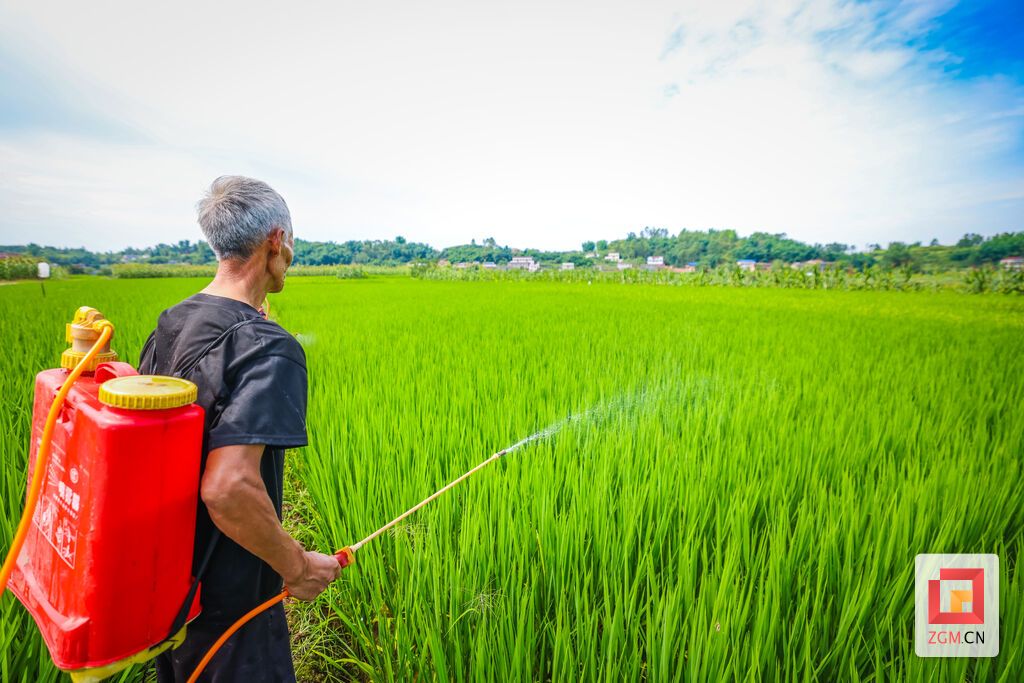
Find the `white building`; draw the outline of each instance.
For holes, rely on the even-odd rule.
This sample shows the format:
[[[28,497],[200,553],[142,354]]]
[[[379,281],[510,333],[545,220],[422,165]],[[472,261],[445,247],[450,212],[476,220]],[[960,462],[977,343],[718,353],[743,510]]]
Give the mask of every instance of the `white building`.
[[[744,259],[745,260],[738,260],[736,263],[739,268],[744,271],[756,271],[756,261]]]
[[[627,262],[621,262],[621,261],[617,263],[617,269],[621,271],[624,270],[631,269],[633,265]]]
[[[1024,269],[1024,257],[1016,256],[1003,258],[999,262],[1000,266],[1008,270],[1020,270]]]
[[[511,270],[520,270],[524,269],[532,271],[536,270],[536,266],[538,266],[532,257],[513,257],[507,267]]]
[[[659,268],[665,265],[663,256],[649,256],[646,260],[646,265],[649,267],[657,267]]]
[[[572,262],[565,262],[560,265],[560,270],[565,271],[574,270],[576,264]]]
[[[610,252],[604,257],[606,261],[618,263],[620,260],[620,256],[619,252]]]
[[[488,261],[483,263],[483,268],[489,270],[493,270],[497,268],[496,262],[492,262]]]

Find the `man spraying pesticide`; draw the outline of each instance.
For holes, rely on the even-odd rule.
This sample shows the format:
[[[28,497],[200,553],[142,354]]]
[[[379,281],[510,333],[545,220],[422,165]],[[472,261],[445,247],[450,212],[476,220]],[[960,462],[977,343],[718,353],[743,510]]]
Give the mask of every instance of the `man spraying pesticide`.
[[[281,527],[285,449],[306,445],[307,376],[304,352],[295,338],[262,314],[261,305],[268,293],[282,291],[293,256],[294,239],[289,210],[283,198],[262,181],[228,175],[217,179],[198,206],[199,225],[219,261],[216,277],[204,290],[164,312],[141,352],[140,372],[187,378],[198,385],[198,402],[205,410],[203,464],[195,542],[196,572],[202,582],[202,613],[189,627],[184,644],[157,657],[158,681],[185,681],[212,644],[234,621],[281,590],[283,581],[290,595],[307,600],[317,597],[340,573],[339,561],[332,556],[306,550]],[[294,681],[288,633],[283,607],[279,604],[251,621],[207,666],[207,675],[219,681]]]
[[[298,342],[259,310],[268,293],[281,291],[294,254],[290,212],[282,197],[262,181],[231,176],[218,178],[198,206],[199,223],[219,262],[216,277],[205,289],[164,312],[141,352],[140,374],[110,348],[115,326],[97,310],[82,306],[66,329],[68,347],[58,367],[37,375],[26,507],[0,574],[0,594],[9,586],[35,619],[56,664],[78,681],[98,681],[132,664],[155,658],[159,682],[187,681],[219,636],[241,617],[286,587],[287,594],[309,601],[320,594],[353,556],[347,551],[336,557],[306,550],[281,527],[284,449],[306,445],[307,378],[304,353]],[[279,604],[260,613],[206,664],[205,681],[295,681],[283,607]]]

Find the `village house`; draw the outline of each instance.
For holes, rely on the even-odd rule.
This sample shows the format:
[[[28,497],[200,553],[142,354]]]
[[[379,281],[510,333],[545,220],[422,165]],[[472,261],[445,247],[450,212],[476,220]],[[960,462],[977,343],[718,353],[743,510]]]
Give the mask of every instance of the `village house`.
[[[664,256],[649,256],[646,260],[646,266],[650,269],[659,269],[665,267]]]
[[[604,260],[615,263],[618,263],[620,260],[620,256],[619,252],[609,252],[604,258]]]
[[[571,262],[565,262],[560,265],[560,270],[564,271],[575,270],[575,263]]]
[[[1018,256],[1012,256],[1001,259],[999,263],[1002,268],[1009,270],[1024,270],[1024,257]]]
[[[804,262],[796,262],[790,265],[793,269],[816,270],[824,270],[826,265],[824,261],[820,259],[812,259]]]
[[[513,257],[508,264],[507,268],[510,270],[527,270],[532,271],[536,270],[535,266],[537,265],[532,257],[524,256],[517,257]]]
[[[741,259],[736,262],[737,266],[744,271],[754,271],[756,268],[756,261],[747,259]]]
[[[617,264],[617,269],[620,271],[633,268],[631,263],[620,261]]]
[[[483,268],[489,270],[493,270],[497,269],[497,264],[494,262],[488,261],[483,263]]]

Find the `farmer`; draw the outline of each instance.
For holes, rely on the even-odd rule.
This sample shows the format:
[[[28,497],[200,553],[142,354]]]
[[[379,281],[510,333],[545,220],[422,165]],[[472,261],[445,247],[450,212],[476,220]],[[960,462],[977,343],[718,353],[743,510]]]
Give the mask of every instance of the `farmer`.
[[[205,410],[203,461],[192,573],[201,575],[202,614],[189,625],[184,644],[157,657],[158,682],[185,681],[212,644],[236,619],[280,591],[283,583],[294,597],[310,601],[341,573],[335,557],[306,550],[281,527],[285,449],[306,445],[307,374],[303,349],[291,335],[265,316],[260,306],[269,292],[281,292],[293,255],[294,240],[289,210],[283,198],[264,182],[240,176],[223,176],[214,181],[206,197],[198,203],[198,222],[218,261],[217,275],[205,289],[163,312],[141,353],[140,373],[186,377],[198,386],[198,402]],[[244,683],[295,681],[284,609],[280,603],[251,621],[220,648],[200,680]]]

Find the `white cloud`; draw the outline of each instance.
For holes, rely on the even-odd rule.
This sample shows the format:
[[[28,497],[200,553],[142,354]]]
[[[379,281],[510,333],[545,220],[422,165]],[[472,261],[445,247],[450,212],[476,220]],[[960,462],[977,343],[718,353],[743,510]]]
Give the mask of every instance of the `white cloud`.
[[[1023,164],[1000,161],[1022,133],[1022,85],[999,77],[971,82],[947,80],[932,63],[956,56],[913,53],[905,46],[947,8],[941,3],[914,3],[895,10],[877,3],[813,2],[662,3],[640,7],[633,3],[335,3],[278,9],[251,4],[177,4],[154,17],[154,7],[128,3],[70,5],[58,16],[34,2],[0,8],[0,39],[17,45],[27,60],[42,55],[89,107],[142,132],[145,139],[127,142],[1,130],[0,242],[38,241],[109,248],[197,237],[191,209],[203,186],[220,173],[248,173],[267,179],[287,197],[301,236],[317,239],[384,238],[400,234],[440,246],[490,236],[511,244],[571,248],[586,238],[613,237],[642,227],[768,229],[815,241],[872,242],[1023,228],[1012,212],[1024,183]]]

